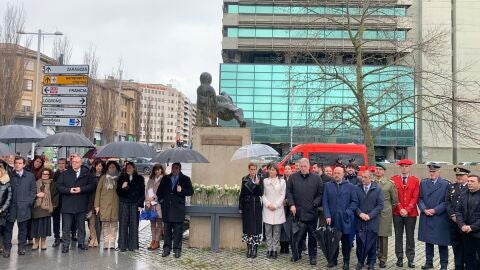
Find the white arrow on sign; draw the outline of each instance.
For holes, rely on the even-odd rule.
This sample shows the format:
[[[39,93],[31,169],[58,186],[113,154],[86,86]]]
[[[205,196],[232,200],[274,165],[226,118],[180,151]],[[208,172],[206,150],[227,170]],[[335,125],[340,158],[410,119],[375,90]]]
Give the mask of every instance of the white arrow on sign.
[[[86,112],[86,108],[82,107],[48,107],[42,106],[42,112],[41,110],[42,115],[47,116],[77,116],[81,117],[85,116]]]
[[[88,93],[88,87],[78,86],[80,87],[70,86],[43,86],[42,91],[43,95],[73,95],[86,96]]]
[[[85,74],[85,75],[89,74],[89,66],[87,65],[44,65],[43,70],[44,74]]]
[[[45,105],[81,105],[86,106],[86,97],[81,97],[61,96],[43,96],[42,99],[42,104]]]
[[[78,127],[82,126],[82,119],[80,118],[61,118],[57,117],[55,118],[43,118],[42,123],[42,125],[47,126],[63,126]]]

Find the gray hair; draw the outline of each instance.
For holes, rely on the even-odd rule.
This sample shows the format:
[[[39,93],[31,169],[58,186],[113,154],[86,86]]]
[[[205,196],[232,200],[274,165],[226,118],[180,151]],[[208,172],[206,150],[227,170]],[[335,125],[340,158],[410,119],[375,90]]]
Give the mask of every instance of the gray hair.
[[[310,165],[309,159],[305,158],[301,158],[299,161],[299,164],[306,163],[308,165]]]

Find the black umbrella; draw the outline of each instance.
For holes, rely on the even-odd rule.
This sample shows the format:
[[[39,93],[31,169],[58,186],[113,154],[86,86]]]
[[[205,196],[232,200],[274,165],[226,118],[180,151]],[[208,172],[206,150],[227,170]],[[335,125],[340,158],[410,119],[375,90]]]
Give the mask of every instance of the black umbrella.
[[[203,155],[196,151],[191,149],[179,147],[165,150],[155,156],[151,161],[155,163],[168,163],[172,162],[191,163],[210,163]]]
[[[32,143],[37,142],[43,139],[49,135],[42,131],[37,129],[30,126],[20,125],[6,125],[0,127],[0,142],[7,143],[15,143],[15,150],[17,143]]]
[[[301,250],[300,243],[303,239],[303,236],[307,230],[306,224],[305,224],[300,221],[294,216],[289,216],[286,221],[283,225],[285,232],[290,244],[292,252],[292,260],[297,261],[301,256]]]
[[[332,262],[333,261],[340,242],[342,236],[342,232],[335,228],[329,226],[317,228],[315,235],[318,245],[322,251],[328,262]]]
[[[0,156],[4,156],[15,155],[15,153],[6,145],[2,143],[0,143]]]
[[[359,229],[358,234],[357,236],[361,243],[361,244],[357,246],[357,255],[360,263],[364,264],[366,257],[367,259],[368,251],[373,245],[377,239],[375,233],[366,229],[366,225],[365,222],[361,222],[363,223],[360,230]]]
[[[81,134],[70,132],[60,132],[62,133],[57,133],[49,136],[39,142],[38,145],[40,147],[78,147],[93,148],[94,146],[92,142],[88,138]]]
[[[102,158],[116,157],[121,158],[132,158],[141,157],[150,158],[155,155],[155,150],[151,147],[145,144],[136,142],[120,141],[122,142],[116,142],[108,144],[102,147],[95,155],[95,157]]]

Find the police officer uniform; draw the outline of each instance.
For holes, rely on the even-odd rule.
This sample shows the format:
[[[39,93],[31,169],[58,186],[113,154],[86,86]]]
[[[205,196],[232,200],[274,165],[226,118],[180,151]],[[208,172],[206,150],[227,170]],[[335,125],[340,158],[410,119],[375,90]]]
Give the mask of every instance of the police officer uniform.
[[[445,202],[446,210],[448,214],[450,222],[450,238],[454,256],[455,266],[455,270],[464,270],[466,263],[465,253],[466,235],[461,231],[456,222],[456,217],[454,222],[455,213],[455,209],[457,208],[461,198],[462,194],[465,194],[468,190],[466,183],[465,184],[455,183],[450,183],[447,190]],[[470,171],[467,169],[459,167],[455,167],[454,171],[457,176],[470,174]]]

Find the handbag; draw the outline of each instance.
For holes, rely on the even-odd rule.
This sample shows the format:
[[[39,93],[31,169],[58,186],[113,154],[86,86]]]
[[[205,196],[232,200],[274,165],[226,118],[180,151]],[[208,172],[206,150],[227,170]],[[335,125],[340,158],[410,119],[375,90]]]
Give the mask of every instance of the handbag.
[[[141,219],[139,220],[154,220],[158,218],[157,213],[153,207],[149,207],[141,210],[139,218]]]

